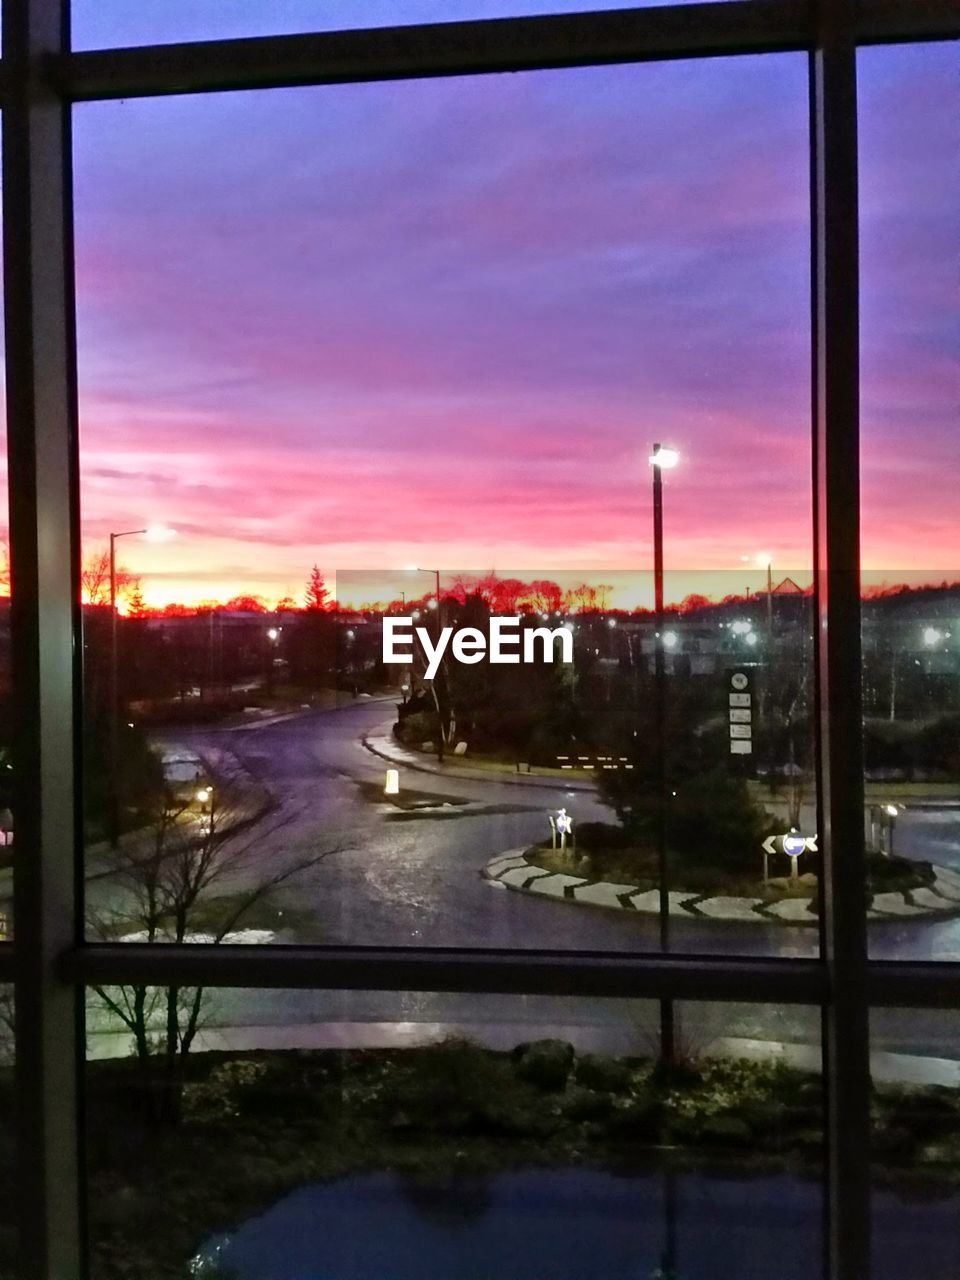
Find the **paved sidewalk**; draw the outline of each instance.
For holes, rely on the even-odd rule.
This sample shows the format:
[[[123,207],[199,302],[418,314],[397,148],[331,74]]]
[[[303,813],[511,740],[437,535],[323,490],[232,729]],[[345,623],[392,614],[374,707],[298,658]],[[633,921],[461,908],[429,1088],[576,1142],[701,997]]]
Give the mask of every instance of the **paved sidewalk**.
[[[658,915],[660,907],[658,889],[640,890],[638,885],[600,881],[557,872],[535,865],[522,848],[503,852],[488,862],[482,872],[485,878],[508,889],[560,899],[577,904]],[[673,890],[669,894],[669,915],[690,920],[802,926],[816,926],[819,921],[813,897],[785,897],[771,901],[753,897],[707,895]],[[960,915],[960,873],[934,865],[935,879],[933,885],[906,891],[891,891],[874,895],[867,919],[877,921],[920,917],[943,918]]]
[[[400,744],[392,734],[392,721],[366,734],[360,739],[367,750],[391,764],[438,776],[542,788],[572,792],[595,793],[594,780],[581,778],[573,779],[567,774],[542,775],[533,773],[519,773],[511,765],[478,767],[463,763],[464,757],[448,756],[442,764],[423,753],[409,750]]]

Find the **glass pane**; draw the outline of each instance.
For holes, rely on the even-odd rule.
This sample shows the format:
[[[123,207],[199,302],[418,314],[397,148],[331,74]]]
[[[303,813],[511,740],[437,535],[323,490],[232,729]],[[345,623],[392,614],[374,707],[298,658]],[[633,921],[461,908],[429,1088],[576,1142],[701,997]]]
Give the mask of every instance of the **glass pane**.
[[[960,1201],[960,1039],[955,1011],[878,1009],[872,1012],[873,1130],[873,1272],[877,1280],[951,1280],[960,1270],[960,1234],[956,1228]]]
[[[89,892],[95,936],[159,940],[183,935],[309,942],[647,949],[659,946],[660,884],[667,889],[672,948],[809,955],[817,946],[811,707],[807,121],[804,59],[777,57],[80,106],[75,127],[87,655],[88,830],[99,874]],[[545,613],[560,631],[557,664],[538,643],[524,667],[448,659],[409,670],[384,660],[385,624],[407,615],[424,636],[481,623],[533,631]],[[657,673],[654,576],[655,476],[661,475],[664,559],[663,665]],[[657,438],[680,452],[677,469],[647,463]],[[109,608],[110,536],[118,610]]]
[[[716,1280],[779,1274],[790,1280],[820,1280],[822,1252],[822,1132],[818,1020],[814,1010],[684,1004],[677,1009],[681,1048],[671,1069],[656,1061],[657,1008],[647,1003],[524,997],[209,991],[204,1029],[168,1071],[159,1044],[155,1056],[92,1057],[87,1068],[92,1276],[147,1275],[241,1276],[246,1280],[297,1280],[334,1274],[340,1280],[436,1280],[547,1275],[556,1280],[594,1275],[610,1280],[710,1274]],[[90,994],[93,1023],[103,1017],[100,997]],[[127,1053],[120,1036],[110,1051]],[[153,1024],[162,1037],[163,1008]],[[96,1037],[95,1055],[109,1039]]]
[[[9,516],[9,486],[8,481],[5,331],[0,324],[0,944],[13,936],[13,907],[12,896],[14,824],[14,780],[12,728],[13,723],[12,692],[10,537]],[[0,316],[3,310],[3,280],[0,272]]]
[[[14,1031],[14,994],[12,985],[0,985],[0,1276],[5,1280],[13,1280],[16,1268],[18,1235],[17,1224],[18,1199],[16,1192],[16,1162],[15,1141],[16,1121],[14,1068],[15,1058]]]
[[[954,289],[944,265],[955,257],[955,230],[960,212],[960,178],[953,160],[960,142],[960,86],[956,80],[956,45],[922,45],[864,50],[859,54],[862,323],[864,646],[867,832],[876,884],[871,950],[875,956],[927,959],[960,959],[960,806],[960,569],[960,544],[955,499],[958,473],[956,352],[959,333]]]
[[[134,5],[127,0],[73,0],[72,23],[74,48],[84,49],[338,30],[629,8],[636,7],[636,0],[516,0],[287,0],[273,0],[268,4],[237,5],[230,0],[156,0]]]

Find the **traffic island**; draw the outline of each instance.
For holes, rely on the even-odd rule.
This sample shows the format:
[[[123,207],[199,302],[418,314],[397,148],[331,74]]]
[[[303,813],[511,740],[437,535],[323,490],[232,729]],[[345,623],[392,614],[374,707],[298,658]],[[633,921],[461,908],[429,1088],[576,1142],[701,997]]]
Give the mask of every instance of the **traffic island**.
[[[537,863],[537,849],[518,848],[496,855],[482,870],[483,877],[510,890],[566,901],[575,904],[652,915],[660,914],[660,890],[629,883],[595,879],[563,872]],[[785,893],[781,896],[758,897],[701,893],[675,888],[668,893],[670,916],[701,922],[724,922],[803,926],[816,926],[819,922],[815,887],[809,894]],[[869,921],[889,921],[910,918],[945,918],[960,915],[960,873],[934,865],[932,882],[917,888],[874,893],[867,913]]]

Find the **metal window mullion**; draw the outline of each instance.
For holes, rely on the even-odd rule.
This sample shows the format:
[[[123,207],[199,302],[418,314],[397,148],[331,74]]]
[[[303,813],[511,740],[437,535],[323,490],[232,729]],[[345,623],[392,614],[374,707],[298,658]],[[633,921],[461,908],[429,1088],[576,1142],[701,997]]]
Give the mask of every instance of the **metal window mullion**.
[[[131,96],[490,73],[623,62],[809,49],[814,36],[810,0],[720,0],[708,3],[438,23],[208,41],[77,52],[56,60],[51,69],[64,95],[74,100],[103,99]]]
[[[3,46],[6,88],[3,117],[3,210],[6,358],[11,547],[16,844],[14,874],[17,1110],[20,1271],[25,1280],[75,1280],[83,1274],[78,1116],[80,1066],[79,993],[61,980],[56,963],[62,951],[79,940],[76,775],[77,741],[75,734],[78,680],[77,501],[75,365],[69,232],[69,111],[40,76],[42,61],[65,48],[66,0],[8,0],[3,7]]]
[[[61,972],[65,980],[82,984],[201,985],[256,988],[299,988],[571,995],[619,998],[657,998],[819,1004],[827,998],[826,972],[818,961],[667,956],[629,956],[573,952],[473,951],[466,949],[260,947],[194,944],[182,945],[98,944],[82,946],[62,957]]]
[[[863,799],[862,703],[860,652],[858,260],[856,58],[852,0],[823,0],[819,17],[817,46],[811,58],[813,254],[814,438],[814,520],[817,617],[817,710],[819,811],[823,853],[821,939],[832,996],[823,1013],[828,1167],[827,1270],[831,1280],[868,1280],[870,1269],[869,1222],[869,1040]]]

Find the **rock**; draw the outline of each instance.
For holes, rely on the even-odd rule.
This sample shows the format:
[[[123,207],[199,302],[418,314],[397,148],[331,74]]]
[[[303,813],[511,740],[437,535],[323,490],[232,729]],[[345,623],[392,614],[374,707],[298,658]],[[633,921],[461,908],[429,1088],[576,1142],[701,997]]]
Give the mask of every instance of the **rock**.
[[[871,1149],[874,1155],[880,1157],[889,1156],[901,1158],[912,1152],[915,1146],[915,1137],[907,1126],[894,1124],[875,1124],[871,1139]]]
[[[948,1142],[935,1141],[925,1144],[918,1153],[918,1162],[924,1164],[949,1165],[955,1161],[956,1153],[953,1145]]]
[[[461,741],[455,744],[453,754],[456,756],[461,757],[466,755],[468,749],[468,745],[465,741]]]
[[[574,1085],[567,1090],[563,1102],[563,1113],[568,1119],[576,1122],[599,1120],[609,1115],[615,1103],[608,1094],[597,1092],[589,1088]]]
[[[816,874],[809,872],[800,875],[797,882],[804,887],[816,887],[818,883],[818,878]]]
[[[627,1089],[630,1079],[630,1070],[627,1064],[618,1059],[595,1054],[585,1054],[576,1061],[575,1076],[577,1083],[589,1089],[604,1092],[621,1092]]]
[[[545,1091],[558,1091],[564,1089],[572,1066],[574,1055],[573,1047],[567,1042],[551,1038],[519,1045],[514,1051],[517,1074],[524,1080]]]
[[[610,1132],[623,1139],[636,1142],[657,1142],[661,1139],[664,1121],[664,1107],[661,1100],[651,1095],[630,1103],[627,1107],[615,1110],[608,1121]]]
[[[706,1141],[729,1146],[743,1146],[751,1143],[753,1136],[751,1128],[747,1122],[740,1117],[725,1115],[717,1115],[704,1120],[701,1129],[701,1136]]]

